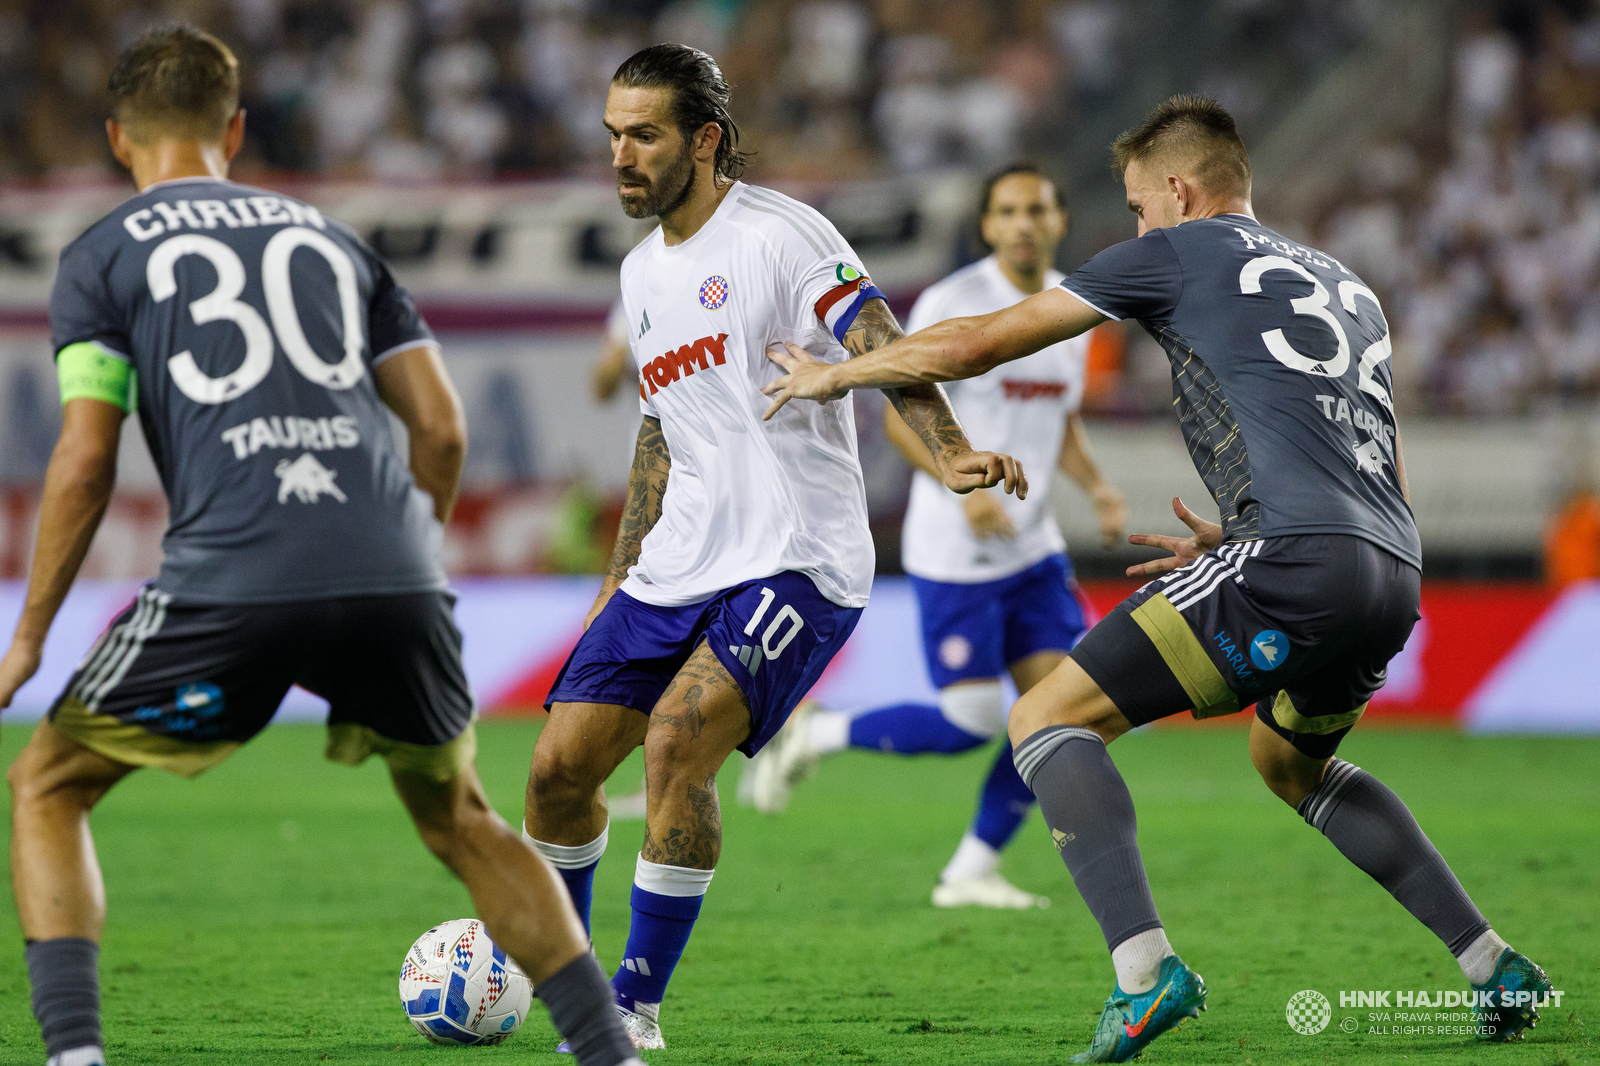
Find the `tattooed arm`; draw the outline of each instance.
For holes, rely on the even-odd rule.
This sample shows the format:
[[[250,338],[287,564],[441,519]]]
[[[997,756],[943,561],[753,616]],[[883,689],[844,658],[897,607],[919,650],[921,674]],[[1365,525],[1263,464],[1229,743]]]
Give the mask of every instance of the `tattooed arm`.
[[[1009,456],[973,450],[940,384],[930,382],[910,384],[882,390],[898,415],[926,446],[941,478],[949,489],[962,494],[1004,482],[1006,492],[1016,491],[1019,497],[1027,495],[1027,483],[1020,464]],[[905,335],[885,302],[879,298],[867,299],[842,341],[853,359],[894,342]]]
[[[643,418],[637,439],[635,455],[630,473],[627,495],[613,550],[601,591],[584,622],[585,631],[628,575],[628,571],[639,558],[642,542],[660,517],[671,463],[670,454],[658,419],[647,415]]]

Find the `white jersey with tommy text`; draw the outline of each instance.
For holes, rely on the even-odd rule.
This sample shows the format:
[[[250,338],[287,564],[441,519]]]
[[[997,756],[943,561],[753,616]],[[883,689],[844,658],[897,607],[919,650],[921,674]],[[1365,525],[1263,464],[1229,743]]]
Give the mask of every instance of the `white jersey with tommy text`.
[[[944,385],[973,448],[1010,454],[1020,460],[1035,489],[1024,501],[1007,494],[998,497],[1016,529],[1015,538],[976,538],[965,514],[962,499],[925,472],[915,472],[903,530],[902,549],[904,570],[917,577],[950,583],[979,583],[1007,577],[1065,549],[1065,542],[1051,512],[1048,487],[1062,447],[1066,416],[1077,411],[1082,399],[1089,338],[1087,334],[1053,345],[980,376]],[[951,318],[991,314],[1028,297],[1007,278],[992,255],[960,270],[925,290],[914,306],[908,324],[913,332]],[[1064,275],[1051,269],[1044,278],[1046,290],[1060,283]]]
[[[685,242],[667,247],[659,227],[628,255],[621,269],[623,299],[644,414],[659,419],[672,461],[662,510],[622,588],[636,599],[665,607],[698,602],[736,585],[790,570],[806,574],[828,600],[848,608],[865,606],[875,569],[851,403],[790,402],[768,423],[761,418],[770,401],[760,390],[783,372],[765,354],[770,345],[793,341],[827,362],[846,357],[838,341],[868,295],[877,295],[854,253],[832,225],[816,210],[781,194],[736,182],[708,222]]]

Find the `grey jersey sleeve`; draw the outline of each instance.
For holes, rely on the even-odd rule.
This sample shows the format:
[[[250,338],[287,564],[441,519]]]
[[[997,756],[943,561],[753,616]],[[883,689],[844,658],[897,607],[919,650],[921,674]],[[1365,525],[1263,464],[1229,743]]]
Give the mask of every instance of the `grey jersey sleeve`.
[[[1183,275],[1181,263],[1164,231],[1157,229],[1138,238],[1112,246],[1092,258],[1061,283],[1061,287],[1098,312],[1113,320],[1134,319],[1159,325],[1169,320],[1183,294]]]
[[[370,305],[368,327],[372,362],[375,366],[389,356],[411,347],[436,343],[434,334],[421,315],[408,291],[397,282],[383,260],[363,245],[362,249],[368,260],[373,278],[373,293]]]
[[[114,305],[104,272],[91,253],[87,242],[80,240],[67,247],[62,253],[50,300],[50,319],[52,355],[70,345],[82,342],[94,342],[127,359],[132,353],[123,317]]]

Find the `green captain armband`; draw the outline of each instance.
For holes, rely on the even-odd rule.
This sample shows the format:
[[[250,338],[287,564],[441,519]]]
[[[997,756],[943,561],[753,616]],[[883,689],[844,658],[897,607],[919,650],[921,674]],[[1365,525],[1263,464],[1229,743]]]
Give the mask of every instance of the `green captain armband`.
[[[76,398],[89,398],[112,404],[130,413],[136,406],[136,371],[128,362],[114,355],[95,342],[79,342],[67,346],[57,354],[57,363],[62,405]]]

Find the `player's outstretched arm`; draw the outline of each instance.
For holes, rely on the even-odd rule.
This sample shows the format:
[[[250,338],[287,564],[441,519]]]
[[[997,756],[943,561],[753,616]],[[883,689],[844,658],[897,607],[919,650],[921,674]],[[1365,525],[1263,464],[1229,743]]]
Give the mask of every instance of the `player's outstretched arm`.
[[[585,631],[627,577],[630,568],[638,561],[643,540],[661,517],[671,460],[659,419],[646,415],[642,420],[636,443],[636,450],[630,474],[627,495],[613,550],[601,591],[584,622]]]
[[[45,637],[83,562],[110,499],[115,480],[118,444],[125,411],[112,403],[90,398],[73,398],[64,405],[61,431],[46,473],[40,508],[39,527],[25,604],[9,649],[0,663],[0,708],[8,707],[16,691],[38,670]]]
[[[431,344],[400,351],[375,367],[374,378],[381,400],[394,411],[408,429],[410,468],[417,485],[433,499],[436,519],[447,524],[457,498],[467,445],[467,433],[462,403],[445,369],[437,347]]]
[[[861,387],[891,388],[969,378],[1083,332],[1106,319],[1062,288],[1052,288],[988,316],[950,319],[873,350],[871,355],[837,364],[819,363],[794,344],[769,351],[769,356],[788,372],[762,390],[774,399],[765,416],[769,418],[790,399],[798,398],[826,402]]]
[[[1025,498],[1028,484],[1019,463],[1010,456],[973,450],[941,386],[930,382],[882,389],[895,411],[926,447],[945,486],[960,494],[1004,483],[1005,490]],[[842,343],[854,361],[906,336],[884,300],[875,298],[866,301],[845,335]]]
[[[1075,413],[1068,416],[1058,461],[1059,469],[1090,496],[1100,525],[1102,545],[1107,548],[1113,547],[1121,537],[1127,520],[1127,507],[1124,495],[1105,478],[1093,456],[1082,417]]]

